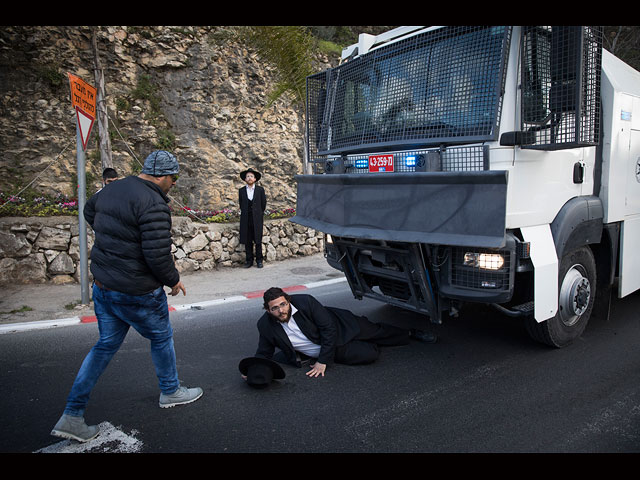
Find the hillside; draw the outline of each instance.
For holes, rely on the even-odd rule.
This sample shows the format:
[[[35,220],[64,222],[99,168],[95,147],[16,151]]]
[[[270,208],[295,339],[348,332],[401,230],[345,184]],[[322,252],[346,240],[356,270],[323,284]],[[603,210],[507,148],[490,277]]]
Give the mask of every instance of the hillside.
[[[97,43],[104,72],[114,167],[123,175],[135,173],[150,150],[163,148],[173,151],[181,162],[181,176],[171,196],[179,203],[195,209],[236,208],[240,171],[252,166],[263,173],[262,183],[268,194],[269,208],[295,208],[295,174],[303,172],[303,116],[283,99],[266,109],[266,98],[274,79],[273,71],[246,48],[229,40],[224,27],[97,27]],[[95,85],[91,27],[26,26],[0,28],[0,191],[11,195],[42,174],[31,188],[44,194],[62,193],[74,196],[76,183],[75,113],[71,105],[67,71]],[[93,188],[99,187],[102,168],[98,148],[97,125],[95,123],[87,149],[87,182]]]

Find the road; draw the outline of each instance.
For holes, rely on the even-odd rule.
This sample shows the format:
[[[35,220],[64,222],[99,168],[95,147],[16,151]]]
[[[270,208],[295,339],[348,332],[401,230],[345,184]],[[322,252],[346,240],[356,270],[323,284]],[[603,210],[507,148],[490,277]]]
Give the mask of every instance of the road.
[[[89,424],[101,424],[104,433],[88,444],[64,441],[48,435],[64,407],[65,399],[80,363],[97,338],[96,324],[0,335],[2,437],[0,441],[1,452],[155,452],[159,453],[336,452],[639,452],[640,442],[640,293],[613,302],[610,321],[593,321],[581,339],[568,348],[556,350],[531,342],[519,321],[502,316],[488,308],[465,308],[458,317],[433,328],[440,338],[435,346],[413,342],[409,346],[385,348],[378,362],[367,366],[330,366],[324,378],[307,378],[304,369],[285,367],[287,377],[265,390],[252,390],[241,380],[237,367],[239,360],[254,353],[258,335],[254,324],[262,312],[260,299],[172,314],[180,378],[185,385],[203,387],[204,397],[191,405],[167,409],[157,408],[158,392],[147,341],[132,330],[92,394],[86,417]],[[397,325],[414,326],[421,320],[417,315],[370,300],[356,301],[343,283],[309,290],[324,304],[350,309],[373,320],[392,319]]]

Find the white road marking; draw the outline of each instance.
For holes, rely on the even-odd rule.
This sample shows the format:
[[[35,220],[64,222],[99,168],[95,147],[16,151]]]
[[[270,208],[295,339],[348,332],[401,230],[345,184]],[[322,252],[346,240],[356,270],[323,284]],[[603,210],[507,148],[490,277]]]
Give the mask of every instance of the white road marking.
[[[640,439],[640,434],[637,427],[640,416],[640,407],[637,397],[635,393],[623,397],[623,398],[612,403],[600,411],[594,413],[592,420],[583,424],[579,430],[571,435],[565,442],[570,445],[576,443],[579,445],[588,445],[590,438],[597,437],[601,437],[607,434],[612,434],[626,441],[633,441],[637,444]]]
[[[339,277],[341,278],[337,278],[320,281],[316,282],[309,283],[302,285],[309,289],[328,285],[342,282],[346,282],[346,278],[344,277]]]
[[[416,409],[422,409],[429,405],[446,399],[453,401],[452,397],[463,394],[472,382],[481,381],[487,381],[493,377],[502,369],[503,365],[482,365],[470,374],[451,381],[430,391],[422,392],[415,392],[387,406],[361,416],[345,426],[345,430],[362,443],[367,443],[387,427],[400,424],[415,414]]]
[[[233,296],[225,298],[200,302],[190,304],[176,305],[169,306],[176,311],[181,311],[193,309],[202,309],[211,306],[248,300],[245,296]]]
[[[58,327],[80,324],[81,322],[80,316],[60,319],[28,322],[24,322],[0,325],[0,334],[11,333],[15,332]]]
[[[136,453],[140,452],[143,446],[142,442],[134,436],[139,432],[133,430],[130,435],[123,432],[108,422],[103,422],[99,424],[100,432],[97,437],[87,442],[83,443],[70,440],[65,440],[38,450],[33,453]]]

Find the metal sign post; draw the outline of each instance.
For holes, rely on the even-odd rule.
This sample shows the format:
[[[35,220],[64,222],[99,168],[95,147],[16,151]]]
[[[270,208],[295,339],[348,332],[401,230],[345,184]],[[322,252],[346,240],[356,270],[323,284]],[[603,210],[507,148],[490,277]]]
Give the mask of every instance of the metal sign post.
[[[86,158],[84,149],[82,147],[82,140],[79,127],[77,133],[77,150],[78,206],[79,242],[80,270],[81,296],[81,303],[87,306],[90,302],[89,286],[88,277],[88,247],[86,222],[83,214],[86,198],[86,179],[85,170]]]
[[[70,83],[72,104],[76,110],[77,124],[77,163],[79,245],[80,263],[81,303],[86,305],[90,303],[88,276],[88,255],[86,222],[83,213],[86,200],[86,160],[85,151],[90,132],[95,119],[96,107],[96,89],[78,77],[68,73]]]

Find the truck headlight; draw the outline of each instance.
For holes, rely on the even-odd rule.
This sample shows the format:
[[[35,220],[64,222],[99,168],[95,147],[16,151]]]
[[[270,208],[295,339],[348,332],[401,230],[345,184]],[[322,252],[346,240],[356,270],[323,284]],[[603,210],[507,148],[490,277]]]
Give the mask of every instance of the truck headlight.
[[[464,253],[463,265],[488,270],[498,270],[502,268],[504,264],[504,257],[500,254],[494,254],[470,252]]]
[[[325,236],[325,240],[326,244],[333,244],[333,242],[332,238],[330,234],[326,234]]]

